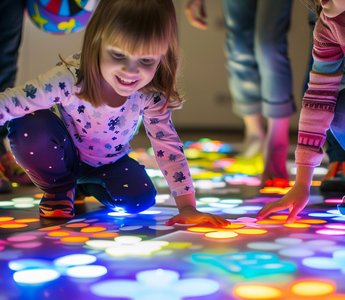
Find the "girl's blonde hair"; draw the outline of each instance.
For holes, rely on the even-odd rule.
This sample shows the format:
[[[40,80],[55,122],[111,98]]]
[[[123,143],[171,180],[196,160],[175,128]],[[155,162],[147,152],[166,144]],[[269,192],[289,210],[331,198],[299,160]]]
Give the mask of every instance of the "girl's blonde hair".
[[[318,18],[320,15],[322,8],[320,1],[321,0],[301,0],[308,8],[310,10],[315,13],[316,17]]]
[[[128,53],[135,54],[162,54],[162,59],[151,82],[139,91],[148,94],[154,92],[162,92],[167,101],[163,109],[167,107],[172,108],[179,108],[183,101],[178,94],[176,85],[179,59],[178,33],[175,9],[172,0],[100,0],[98,5],[86,28],[81,55],[79,74],[76,85],[81,84],[82,88],[77,96],[89,102],[96,107],[103,105],[104,103],[101,96],[101,76],[99,61],[101,50],[102,41],[109,45],[119,46]]]

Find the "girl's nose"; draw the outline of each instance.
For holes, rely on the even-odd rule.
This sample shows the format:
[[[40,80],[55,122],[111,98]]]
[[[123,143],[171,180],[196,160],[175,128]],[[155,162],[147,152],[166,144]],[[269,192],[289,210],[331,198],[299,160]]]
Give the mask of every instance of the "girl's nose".
[[[137,74],[139,73],[138,64],[136,61],[132,60],[129,60],[123,65],[122,70],[123,72],[129,74]]]

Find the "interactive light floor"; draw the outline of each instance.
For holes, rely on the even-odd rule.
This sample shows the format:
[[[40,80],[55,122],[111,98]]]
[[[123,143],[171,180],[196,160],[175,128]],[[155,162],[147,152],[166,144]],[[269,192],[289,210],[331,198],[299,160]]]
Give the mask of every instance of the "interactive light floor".
[[[310,189],[312,194],[309,204],[296,221],[288,226],[284,224],[287,212],[277,213],[264,220],[258,221],[254,217],[266,202],[282,197],[290,187],[260,189],[257,176],[262,170],[262,159],[258,156],[248,163],[240,158],[235,160],[231,146],[215,141],[202,140],[196,143],[186,143],[186,151],[195,183],[198,209],[220,215],[231,221],[232,225],[226,228],[219,229],[207,224],[166,226],[165,222],[177,212],[167,186],[149,151],[139,149],[131,154],[145,164],[156,185],[158,193],[155,206],[139,214],[133,215],[112,211],[101,206],[95,199],[91,198],[76,203],[77,216],[70,221],[38,218],[39,191],[34,187],[26,187],[27,195],[11,199],[13,194],[2,194],[0,204],[0,300],[54,299],[124,299],[147,300],[210,299],[243,299],[336,300],[345,299],[345,216],[341,216],[336,209],[336,203],[340,202],[341,194],[332,198],[319,195],[318,184],[326,170],[321,167],[316,169],[314,186]],[[294,167],[293,162],[289,160],[289,169],[293,180]]]

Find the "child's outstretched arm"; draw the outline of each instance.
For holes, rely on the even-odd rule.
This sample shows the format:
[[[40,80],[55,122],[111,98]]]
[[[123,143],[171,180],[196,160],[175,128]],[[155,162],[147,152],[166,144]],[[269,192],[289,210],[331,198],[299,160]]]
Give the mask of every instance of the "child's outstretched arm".
[[[166,223],[167,226],[170,226],[176,223],[191,224],[206,223],[210,223],[216,226],[216,227],[220,227],[225,226],[230,224],[230,222],[226,220],[219,216],[201,212],[196,209],[195,198],[194,193],[188,194],[175,197],[176,204],[179,210],[179,214],[173,217],[168,221]]]
[[[258,220],[264,218],[270,214],[277,211],[283,210],[289,208],[290,212],[288,217],[285,223],[291,223],[302,209],[305,207],[308,202],[310,193],[310,188],[314,167],[298,166],[297,169],[296,180],[295,184],[291,190],[283,197],[279,200],[273,201],[265,205],[260,211],[257,216]]]

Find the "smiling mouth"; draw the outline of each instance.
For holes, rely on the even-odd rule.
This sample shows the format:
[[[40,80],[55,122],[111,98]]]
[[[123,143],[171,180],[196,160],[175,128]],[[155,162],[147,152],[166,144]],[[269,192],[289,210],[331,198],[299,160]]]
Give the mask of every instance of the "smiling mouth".
[[[122,85],[128,86],[132,86],[139,80],[126,80],[121,78],[117,76],[115,76],[119,83],[123,84]]]

